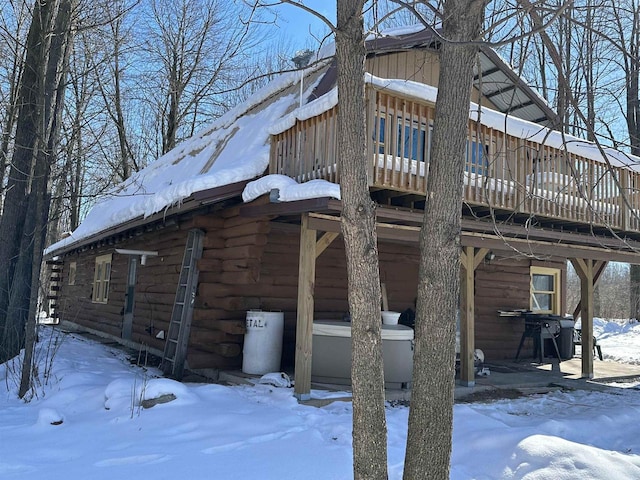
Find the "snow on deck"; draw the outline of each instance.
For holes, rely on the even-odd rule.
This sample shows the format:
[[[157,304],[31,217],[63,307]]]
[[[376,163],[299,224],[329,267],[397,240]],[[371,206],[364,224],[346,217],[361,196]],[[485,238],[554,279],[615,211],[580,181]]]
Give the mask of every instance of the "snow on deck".
[[[100,198],[79,227],[68,237],[46,248],[46,255],[115,226],[139,218],[144,218],[178,204],[195,192],[260,177],[268,166],[270,136],[291,128],[296,122],[317,116],[338,104],[337,86],[321,97],[296,109],[298,93],[285,94],[261,110],[251,111],[257,106],[299,81],[301,73],[291,72],[280,76],[265,87],[247,102],[234,108],[207,128],[181,144]],[[493,129],[515,137],[562,149],[593,160],[640,171],[640,158],[609,148],[600,149],[593,143],[552,130],[537,124],[500,113],[471,102],[469,115],[471,119]],[[290,201],[321,196],[340,198],[339,186],[325,181],[310,182],[298,185],[279,178],[268,178],[248,185],[243,197],[246,202],[278,187],[280,201]],[[438,88],[412,81],[380,78],[367,73],[364,80],[378,89],[435,103]],[[322,62],[306,70],[306,75],[325,66]],[[305,99],[317,83],[312,83],[306,87]]]

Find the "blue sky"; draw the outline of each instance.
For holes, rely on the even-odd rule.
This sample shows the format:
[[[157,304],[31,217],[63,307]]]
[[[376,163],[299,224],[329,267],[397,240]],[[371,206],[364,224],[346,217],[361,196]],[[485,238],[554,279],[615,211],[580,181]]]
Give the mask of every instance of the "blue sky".
[[[278,15],[277,25],[283,32],[286,37],[291,40],[295,48],[300,48],[309,47],[317,42],[312,38],[312,34],[320,38],[329,30],[324,23],[313,15],[301,9],[291,5],[283,4],[276,7],[272,7],[272,11]],[[335,23],[335,15],[336,7],[335,0],[305,0],[304,4],[317,11]],[[309,44],[310,41],[314,43]]]

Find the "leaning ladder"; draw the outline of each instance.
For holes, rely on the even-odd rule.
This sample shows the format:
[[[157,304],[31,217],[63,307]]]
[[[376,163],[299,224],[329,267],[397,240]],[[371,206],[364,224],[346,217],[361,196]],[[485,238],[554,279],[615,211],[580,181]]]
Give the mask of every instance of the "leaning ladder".
[[[202,257],[204,231],[194,229],[189,231],[186,245],[178,284],[167,335],[162,361],[162,369],[164,373],[177,379],[182,378],[186,356],[198,280],[197,260]]]

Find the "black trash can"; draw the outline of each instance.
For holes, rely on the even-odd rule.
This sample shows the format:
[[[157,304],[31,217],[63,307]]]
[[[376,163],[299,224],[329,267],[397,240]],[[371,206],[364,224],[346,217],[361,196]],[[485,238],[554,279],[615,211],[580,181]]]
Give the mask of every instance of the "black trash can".
[[[574,327],[575,321],[571,318],[562,318],[560,321],[560,332],[557,339],[558,348],[561,359],[566,360],[573,358],[575,351],[573,340],[574,332]]]

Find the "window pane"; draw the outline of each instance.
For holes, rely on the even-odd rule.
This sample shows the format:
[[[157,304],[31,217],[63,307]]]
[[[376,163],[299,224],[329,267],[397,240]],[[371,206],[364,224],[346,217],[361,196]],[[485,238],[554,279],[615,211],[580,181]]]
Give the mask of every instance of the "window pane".
[[[548,291],[546,292],[554,291],[554,279],[552,275],[534,274],[532,278],[533,288],[536,291]]]
[[[533,293],[533,310],[542,310],[549,311],[553,310],[552,305],[552,294],[542,293]]]

